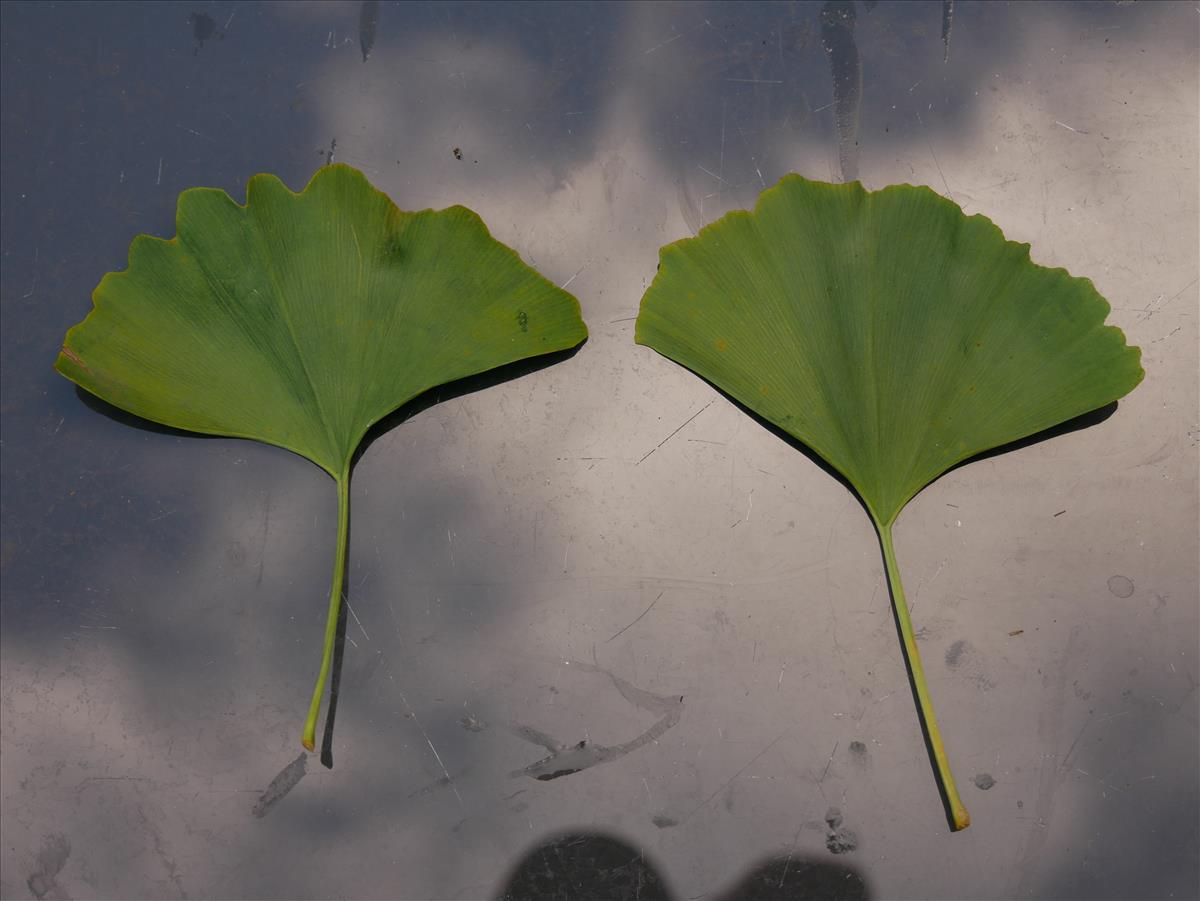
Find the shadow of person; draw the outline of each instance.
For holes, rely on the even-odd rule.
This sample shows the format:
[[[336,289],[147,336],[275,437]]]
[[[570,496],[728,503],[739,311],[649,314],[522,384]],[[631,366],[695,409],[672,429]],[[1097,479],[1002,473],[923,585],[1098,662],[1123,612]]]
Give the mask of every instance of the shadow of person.
[[[769,858],[749,870],[747,874],[730,888],[715,895],[716,901],[869,901],[871,896],[867,880],[857,868],[840,861],[835,862],[801,855],[789,855]]]
[[[567,897],[573,901],[669,901],[674,898],[663,875],[641,848],[611,834],[579,831],[553,834],[528,852],[514,867],[496,897],[499,901],[558,901]],[[872,897],[865,877],[853,865],[793,854],[768,857],[734,881],[728,889],[704,895],[722,901],[867,901]]]
[[[528,852],[515,866],[497,897],[501,901],[558,901],[567,897],[575,901],[614,901],[618,899],[638,899],[642,901],[668,901],[672,898],[664,878],[642,850],[617,837],[593,832],[567,832],[550,837]]]

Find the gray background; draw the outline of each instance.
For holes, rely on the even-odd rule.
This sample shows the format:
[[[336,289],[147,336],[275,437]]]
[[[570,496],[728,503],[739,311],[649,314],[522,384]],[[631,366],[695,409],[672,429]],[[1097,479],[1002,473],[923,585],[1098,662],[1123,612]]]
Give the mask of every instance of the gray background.
[[[853,102],[853,56],[837,108],[819,4],[382,5],[369,60],[360,51],[359,3],[3,4],[3,587],[0,700],[0,893],[5,897],[483,897],[497,893],[522,855],[565,829],[616,836],[658,867],[676,898],[711,896],[766,863],[847,865],[881,898],[1188,897],[1197,893],[1197,243],[1197,5],[956,3],[946,59],[942,3],[857,3],[851,37],[862,64],[857,136],[834,116]],[[865,184],[924,183],[1032,245],[1034,260],[1092,278],[1142,358],[1148,376],[1107,421],[960,468],[922,492],[898,520],[896,544],[949,753],[974,822],[959,835],[948,832],[902,665],[877,543],[865,514],[843,486],[686,371],[633,342],[633,319],[662,244],[685,236],[791,171],[837,181],[856,167]],[[83,398],[50,368],[65,329],[84,317],[101,274],[122,267],[133,234],[172,235],[175,196],[191,185],[221,186],[242,200],[248,176],[270,170],[299,190],[332,149],[407,209],[467,204],[538,270],[579,297],[592,338],[572,359],[429,406],[374,441],[354,471],[350,618],[332,771],[317,764],[275,804],[259,797],[300,751],[298,737],[319,654],[336,521],[333,483],[310,463],[270,446],[155,430]],[[548,754],[530,735],[621,749],[663,719],[669,728],[617,759],[544,783],[519,772]],[[824,820],[832,805],[844,816],[837,836]],[[857,846],[835,858],[834,838]]]

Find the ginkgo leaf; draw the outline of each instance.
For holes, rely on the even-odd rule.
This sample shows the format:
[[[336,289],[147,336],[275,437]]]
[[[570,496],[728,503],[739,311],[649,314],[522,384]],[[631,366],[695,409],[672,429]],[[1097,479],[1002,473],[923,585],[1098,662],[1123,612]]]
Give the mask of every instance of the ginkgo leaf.
[[[310,750],[331,658],[342,591],[348,526],[348,488],[352,458],[367,430],[391,411],[430,388],[515,361],[573,347],[587,337],[577,300],[527,267],[514,251],[494,239],[476,213],[462,207],[406,213],[354,169],[338,164],[320,169],[303,191],[294,193],[272,174],[251,177],[244,207],[219,189],[191,188],[178,197],[175,238],[134,237],[127,270],[106,274],[93,293],[94,308],[83,322],[70,329],[55,366],[60,373],[109,403],[153,421],[196,432],[254,439],[292,450],[320,466],[336,480],[339,500],[338,539],[322,663],[302,740]]]
[[[1089,280],[1032,263],[1028,245],[1009,242],[988,218],[965,215],[958,206],[926,188],[900,185],[869,193],[858,184],[828,185],[790,175],[761,195],[753,212],[733,211],[695,237],[662,247],[659,272],[643,298],[635,338],[698,374],[753,411],[804,443],[847,479],[861,497],[880,535],[898,625],[955,829],[970,821],[956,791],[929,698],[895,561],[891,530],[899,512],[922,488],[961,461],[1104,406],[1131,391],[1142,378],[1138,349],[1127,346],[1121,330],[1103,323],[1110,308]]]

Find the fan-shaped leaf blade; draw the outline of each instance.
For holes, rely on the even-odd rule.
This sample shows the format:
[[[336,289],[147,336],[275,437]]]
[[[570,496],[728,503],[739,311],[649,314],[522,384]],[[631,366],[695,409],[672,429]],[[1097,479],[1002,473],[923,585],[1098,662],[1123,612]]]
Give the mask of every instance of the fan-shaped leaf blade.
[[[892,522],[905,503],[930,481],[964,459],[1097,408],[1129,392],[1141,380],[1138,349],[1126,347],[1120,330],[1102,323],[1110,308],[1089,281],[1031,263],[1027,245],[1011,243],[984,216],[965,216],[957,206],[927,189],[902,185],[869,194],[858,183],[827,185],[790,176],[762,195],[754,213],[732,213],[692,238],[662,248],[660,271],[643,299],[635,339],[688,367],[815,450],[853,484],[881,524]]]
[[[138,236],[131,245],[129,269],[107,275],[95,290],[93,313],[70,331],[55,368],[89,391],[142,417],[191,431],[251,438],[289,448],[339,476],[370,425],[428,388],[521,359],[574,346],[586,336],[576,300],[526,267],[513,251],[493,239],[476,214],[462,207],[412,213],[401,211],[349,166],[323,167],[298,195],[269,174],[251,178],[244,207],[217,189],[193,188],[180,195],[175,239]]]

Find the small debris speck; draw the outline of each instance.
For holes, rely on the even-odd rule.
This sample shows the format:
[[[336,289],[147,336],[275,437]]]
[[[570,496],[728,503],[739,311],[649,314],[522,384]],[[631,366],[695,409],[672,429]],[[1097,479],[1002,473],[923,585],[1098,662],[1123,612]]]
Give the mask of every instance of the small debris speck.
[[[851,852],[857,850],[857,834],[852,830],[847,829],[845,830],[839,830],[829,835],[826,840],[826,846],[828,851],[833,854],[838,855]]]
[[[1134,592],[1134,584],[1132,580],[1123,575],[1118,574],[1110,577],[1107,581],[1107,586],[1109,590],[1114,596],[1124,599],[1132,596]]]

